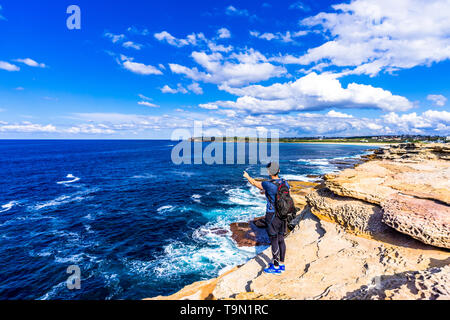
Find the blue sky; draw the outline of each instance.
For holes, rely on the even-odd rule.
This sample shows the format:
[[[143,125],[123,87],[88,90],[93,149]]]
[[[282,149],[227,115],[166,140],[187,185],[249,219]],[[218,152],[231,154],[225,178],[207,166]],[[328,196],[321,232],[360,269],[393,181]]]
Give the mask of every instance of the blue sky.
[[[233,130],[239,135],[256,130],[279,129],[281,136],[336,136],[397,134],[401,133],[443,135],[450,135],[450,108],[447,99],[450,95],[450,2],[445,0],[426,1],[422,0],[286,1],[168,1],[159,3],[152,1],[60,1],[0,0],[0,138],[169,138],[175,129],[184,128],[192,131],[193,120],[202,121],[204,129]],[[66,8],[72,4],[78,5],[81,11],[81,30],[68,30]]]

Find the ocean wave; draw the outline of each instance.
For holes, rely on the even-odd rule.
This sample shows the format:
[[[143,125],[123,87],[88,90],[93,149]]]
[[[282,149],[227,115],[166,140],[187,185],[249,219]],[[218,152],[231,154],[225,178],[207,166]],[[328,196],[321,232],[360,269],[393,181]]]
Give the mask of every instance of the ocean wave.
[[[66,204],[74,202],[80,202],[89,198],[88,195],[98,190],[99,189],[89,189],[87,190],[80,191],[67,195],[63,195],[51,200],[46,201],[38,203],[33,206],[30,207],[30,209],[38,211],[42,209],[49,208],[57,207]]]
[[[318,158],[320,159],[303,159],[301,158],[296,160],[291,160],[291,162],[297,162],[302,163],[306,165],[321,166],[326,166],[330,165],[330,163],[329,161],[333,159]]]
[[[13,208],[13,207],[19,203],[18,201],[11,201],[5,204],[0,207],[1,208],[0,213],[2,213],[8,211]]]
[[[157,178],[157,176],[153,174],[147,173],[145,173],[141,175],[135,175],[130,178],[137,179],[153,179]]]
[[[80,178],[78,177],[73,176],[75,175],[69,174],[65,177],[68,179],[72,179],[73,180],[61,181],[57,182],[57,184],[68,184],[76,182],[80,180]]]
[[[281,177],[286,180],[297,181],[303,181],[312,182],[317,180],[317,178],[311,178],[306,176],[308,175],[302,175],[288,174],[285,174],[281,175]]]
[[[225,202],[235,204],[246,206],[256,206],[261,207],[264,203],[264,198],[259,192],[257,188],[250,187],[245,190],[241,188],[236,188],[230,189],[225,192],[228,196],[228,198]]]
[[[171,205],[164,205],[166,206],[162,206],[157,209],[157,212],[161,212],[172,211],[175,207]]]
[[[201,201],[200,199],[202,196],[198,194],[195,194],[191,196],[191,199],[195,202],[200,203]]]

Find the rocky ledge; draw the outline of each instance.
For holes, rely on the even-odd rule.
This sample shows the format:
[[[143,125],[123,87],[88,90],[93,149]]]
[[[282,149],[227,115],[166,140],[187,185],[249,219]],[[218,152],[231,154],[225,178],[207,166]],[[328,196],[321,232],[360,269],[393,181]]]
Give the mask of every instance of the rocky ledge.
[[[286,239],[287,247],[286,272],[276,277],[262,273],[263,269],[270,260],[270,247],[246,263],[217,278],[192,284],[172,296],[157,299],[406,299],[450,299],[450,229],[449,216],[450,176],[449,145],[427,144],[429,145],[405,144],[383,149],[367,157],[367,161],[334,175],[326,175],[322,184],[293,184],[292,193],[297,206],[301,208],[297,225]]]

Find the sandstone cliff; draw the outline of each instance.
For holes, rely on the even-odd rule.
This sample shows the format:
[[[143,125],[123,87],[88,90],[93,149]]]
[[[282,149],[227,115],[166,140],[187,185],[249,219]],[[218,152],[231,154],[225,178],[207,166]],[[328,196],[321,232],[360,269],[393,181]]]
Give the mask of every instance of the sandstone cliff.
[[[296,227],[286,239],[287,246],[286,271],[278,276],[264,274],[262,270],[270,260],[269,248],[246,263],[215,279],[193,284],[170,297],[156,297],[160,299],[389,299],[450,299],[450,252],[449,248],[450,226],[449,220],[450,186],[449,145],[428,145],[406,144],[381,150],[368,157],[369,161],[335,175],[327,175],[323,184],[311,184],[293,183],[292,193],[297,206],[301,209]],[[249,223],[247,231],[253,230]],[[250,242],[236,242],[246,245]]]

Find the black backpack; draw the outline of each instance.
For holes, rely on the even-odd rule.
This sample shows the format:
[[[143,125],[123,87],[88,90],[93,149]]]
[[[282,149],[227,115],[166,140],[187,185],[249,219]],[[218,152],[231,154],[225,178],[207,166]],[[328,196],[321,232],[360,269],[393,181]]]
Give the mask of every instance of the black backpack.
[[[296,215],[296,211],[292,197],[290,195],[289,189],[285,181],[281,179],[281,183],[275,180],[270,181],[277,186],[277,190],[276,197],[274,202],[276,214],[279,219],[290,222]]]

